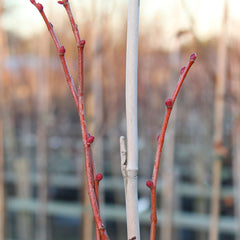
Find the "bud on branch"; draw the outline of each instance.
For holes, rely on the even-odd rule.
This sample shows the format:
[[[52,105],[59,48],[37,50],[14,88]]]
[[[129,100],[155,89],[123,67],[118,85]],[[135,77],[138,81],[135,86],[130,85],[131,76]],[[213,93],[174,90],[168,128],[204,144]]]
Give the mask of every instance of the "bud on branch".
[[[59,49],[59,55],[64,55],[66,51],[64,46],[61,46]]]
[[[154,187],[152,186],[154,186],[152,181],[151,180],[147,180],[149,181],[146,181],[146,186],[151,189]]]
[[[85,45],[86,41],[85,40],[81,40],[80,43],[80,47],[82,47],[82,49]]]
[[[168,109],[172,109],[173,105],[173,101],[172,98],[170,98],[166,100],[165,103],[165,104]]]
[[[89,134],[89,135],[86,141],[89,146],[91,143],[93,143],[93,142],[95,138],[95,137]]]
[[[196,53],[192,53],[190,56],[190,61],[194,61],[193,62],[195,61],[197,57]]]
[[[41,13],[43,10],[43,5],[39,3],[36,3],[37,10],[38,9]]]
[[[96,181],[100,181],[104,178],[103,177],[102,173],[98,173],[96,176]]]

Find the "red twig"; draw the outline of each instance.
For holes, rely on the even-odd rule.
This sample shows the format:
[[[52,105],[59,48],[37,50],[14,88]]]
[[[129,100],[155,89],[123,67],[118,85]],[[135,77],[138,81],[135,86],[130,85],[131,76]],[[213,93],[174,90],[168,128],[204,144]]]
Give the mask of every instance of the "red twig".
[[[99,206],[99,198],[98,200],[99,192],[99,183],[102,179],[103,177],[104,176],[100,173],[96,175],[95,182],[95,190],[97,198],[98,204]]]
[[[71,24],[72,30],[74,34],[75,39],[77,44],[78,52],[78,61],[79,79],[79,84],[81,92],[83,93],[83,84],[84,86],[83,77],[83,48],[85,44],[85,40],[81,40],[80,34],[78,28],[78,27],[75,21],[69,4],[68,0],[63,0],[65,1],[58,1],[59,4],[63,4],[64,8],[65,8],[69,18],[69,20]]]
[[[96,196],[98,207],[99,209],[99,183],[102,179],[103,177],[104,176],[100,173],[96,175],[95,180],[95,190]],[[96,240],[101,240],[101,235],[99,231],[96,231]],[[97,226],[96,227],[97,229]]]
[[[190,58],[187,66],[182,68],[181,70],[180,77],[172,97],[166,100],[165,104],[167,108],[165,115],[161,132],[157,138],[158,142],[155,159],[152,177],[152,181],[147,181],[146,184],[151,190],[151,225],[150,236],[150,240],[155,240],[156,235],[157,217],[156,195],[157,178],[158,174],[161,156],[166,131],[173,106],[181,87],[186,76],[190,68],[194,62],[196,58],[196,54],[194,53],[190,55]]]
[[[34,2],[36,1],[34,0],[30,0],[33,5],[37,8],[41,15],[46,25],[51,36],[58,51],[59,55],[64,71],[66,79],[72,94],[75,102],[76,106],[78,106],[78,101],[77,92],[73,81],[66,62],[65,55],[65,49],[63,45],[62,47],[54,31],[53,26],[49,21],[44,11],[42,4]]]
[[[102,175],[96,175],[95,167],[92,155],[91,145],[95,138],[88,133],[87,128],[85,117],[84,104],[84,87],[83,64],[83,53],[85,42],[85,40],[81,40],[78,28],[73,16],[68,0],[58,1],[58,3],[64,6],[68,15],[77,44],[78,54],[79,86],[77,91],[69,71],[65,57],[65,48],[60,44],[56,35],[53,29],[53,25],[49,22],[44,12],[42,4],[34,2],[36,0],[30,0],[31,3],[37,8],[41,15],[49,31],[54,43],[57,48],[62,65],[64,70],[65,76],[69,86],[75,102],[79,115],[82,133],[85,157],[85,166],[87,178],[88,192],[89,197],[93,212],[95,223],[97,240],[108,240],[109,238],[106,231],[101,218],[99,208],[99,196],[98,191],[100,178],[102,178]]]

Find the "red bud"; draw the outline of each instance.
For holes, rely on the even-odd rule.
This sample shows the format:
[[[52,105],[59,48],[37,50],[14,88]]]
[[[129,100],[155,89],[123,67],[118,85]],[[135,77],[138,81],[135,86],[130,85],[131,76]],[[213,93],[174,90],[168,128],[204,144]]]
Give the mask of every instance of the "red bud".
[[[40,12],[43,11],[43,5],[39,3],[37,3],[36,6],[37,8]]]
[[[153,189],[153,182],[151,180],[147,180],[149,181],[146,181],[146,186],[151,189],[152,187]]]
[[[59,53],[60,55],[64,55],[66,50],[65,49],[64,45],[63,47],[62,45],[59,49]]]
[[[181,76],[184,72],[186,68],[185,66],[181,68],[180,74]]]
[[[190,56],[190,61],[194,61],[193,62],[195,61],[197,57],[196,53],[192,53]]]
[[[64,4],[68,2],[68,0],[61,0],[63,1],[58,1],[59,4]]]
[[[166,100],[165,103],[166,107],[170,109],[173,107],[173,102],[171,98],[170,98]]]
[[[93,142],[95,138],[95,137],[89,134],[89,135],[87,139],[87,144],[89,144],[93,143]]]
[[[32,4],[35,3],[35,0],[30,0],[30,1]]]
[[[85,40],[81,40],[80,42],[80,46],[83,47],[84,47],[84,46],[86,42]]]
[[[96,180],[99,181],[100,181],[104,178],[103,177],[102,173],[98,173],[96,176]]]

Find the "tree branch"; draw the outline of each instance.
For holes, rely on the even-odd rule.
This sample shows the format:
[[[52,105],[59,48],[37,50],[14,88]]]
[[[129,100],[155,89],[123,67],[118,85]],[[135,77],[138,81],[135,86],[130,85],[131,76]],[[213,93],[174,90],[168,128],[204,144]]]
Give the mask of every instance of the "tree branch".
[[[168,99],[164,102],[167,108],[165,115],[161,132],[157,138],[158,142],[155,159],[152,177],[152,180],[148,180],[146,183],[147,187],[149,187],[151,191],[151,225],[150,236],[150,240],[155,240],[156,234],[157,216],[156,195],[157,178],[158,174],[161,156],[166,131],[173,106],[179,92],[184,80],[185,79],[188,72],[194,62],[196,58],[196,54],[194,53],[190,55],[190,58],[187,66],[182,68],[181,71],[179,80],[172,96],[173,97]]]
[[[41,15],[49,31],[54,43],[57,48],[62,65],[64,70],[65,76],[69,86],[75,102],[77,109],[79,115],[83,141],[85,157],[85,168],[86,172],[88,189],[88,193],[94,216],[96,231],[97,240],[108,240],[109,238],[106,231],[101,218],[99,208],[99,182],[102,178],[102,174],[96,175],[95,167],[92,155],[91,145],[94,141],[94,137],[88,133],[87,128],[85,117],[84,104],[84,87],[83,64],[83,53],[85,42],[85,40],[81,40],[78,28],[73,16],[68,0],[58,1],[58,3],[64,6],[68,15],[77,44],[78,54],[78,63],[79,79],[78,93],[76,89],[68,68],[65,57],[65,50],[64,46],[61,46],[55,33],[53,29],[53,25],[49,22],[44,12],[42,4],[34,2],[36,0],[30,0],[31,3],[37,8]]]

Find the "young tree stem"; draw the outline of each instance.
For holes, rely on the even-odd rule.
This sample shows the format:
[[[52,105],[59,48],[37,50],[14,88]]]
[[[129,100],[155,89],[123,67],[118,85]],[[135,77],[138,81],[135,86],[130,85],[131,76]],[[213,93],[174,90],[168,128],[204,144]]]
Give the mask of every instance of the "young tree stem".
[[[165,135],[169,120],[170,116],[173,106],[181,87],[186,76],[196,58],[196,54],[192,54],[189,61],[187,66],[181,69],[181,72],[179,80],[172,96],[172,98],[168,99],[165,103],[167,107],[160,135],[158,137],[158,144],[155,157],[152,179],[153,186],[151,188],[151,221],[150,240],[155,240],[156,235],[157,219],[156,193],[157,181],[157,180],[159,169],[160,162],[163,145],[164,143]]]

